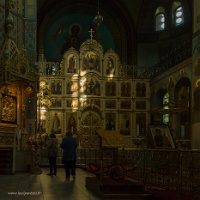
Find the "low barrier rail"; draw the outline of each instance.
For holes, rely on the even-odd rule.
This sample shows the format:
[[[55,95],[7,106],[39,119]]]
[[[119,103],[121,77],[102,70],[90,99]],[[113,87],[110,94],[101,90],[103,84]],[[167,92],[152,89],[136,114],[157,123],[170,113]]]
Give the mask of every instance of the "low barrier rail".
[[[107,149],[103,150],[103,155],[101,149],[87,148],[77,148],[77,165],[85,169],[97,174],[98,176],[102,173],[109,173],[109,171],[112,167],[112,165],[117,163],[123,177],[127,178],[132,179],[148,186],[152,186],[161,188],[181,194],[190,195],[194,197],[200,197],[200,150],[171,150],[145,149],[141,149],[123,148],[118,150],[117,158],[113,159],[112,149]],[[43,152],[43,162],[44,160],[48,166],[48,160]],[[61,159],[62,151],[60,151],[60,155],[58,158],[58,164],[61,164]]]

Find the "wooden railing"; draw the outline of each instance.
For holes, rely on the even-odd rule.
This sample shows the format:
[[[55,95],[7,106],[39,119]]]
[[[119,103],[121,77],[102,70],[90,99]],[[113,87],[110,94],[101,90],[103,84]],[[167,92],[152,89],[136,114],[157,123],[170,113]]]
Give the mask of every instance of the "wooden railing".
[[[140,75],[140,78],[149,78],[147,79],[153,78],[158,75],[161,74],[177,65],[187,59],[191,57],[192,55],[192,43],[190,42],[188,42],[181,47],[176,49],[174,49],[174,51],[164,57],[157,63],[154,66],[150,67],[144,72]]]

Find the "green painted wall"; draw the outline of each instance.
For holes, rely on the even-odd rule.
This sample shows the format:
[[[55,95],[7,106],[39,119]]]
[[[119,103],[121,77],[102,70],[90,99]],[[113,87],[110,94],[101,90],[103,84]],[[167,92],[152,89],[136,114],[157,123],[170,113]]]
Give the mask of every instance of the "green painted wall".
[[[80,28],[80,32],[74,37],[73,38],[72,42],[76,42],[80,41],[81,43],[85,41],[90,38],[90,33],[88,32],[93,22],[93,17],[88,15],[80,14],[75,14],[71,15],[68,15],[56,21],[49,29],[46,34],[45,41],[45,46],[44,50],[46,59],[48,61],[59,61],[62,57],[62,48],[66,41],[70,42],[71,28],[74,24],[77,24]],[[97,29],[96,35],[97,37],[95,38],[102,46],[105,52],[110,49],[116,50],[115,49],[115,45],[114,40],[108,28],[102,23]]]

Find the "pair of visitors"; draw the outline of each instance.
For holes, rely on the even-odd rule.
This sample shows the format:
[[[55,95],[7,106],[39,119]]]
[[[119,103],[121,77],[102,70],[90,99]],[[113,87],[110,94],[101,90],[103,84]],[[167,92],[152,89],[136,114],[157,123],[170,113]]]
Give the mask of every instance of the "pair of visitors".
[[[72,175],[74,181],[76,177],[75,168],[76,170],[76,154],[77,142],[75,138],[73,136],[72,138],[72,133],[71,131],[67,131],[66,136],[62,141],[62,142],[60,146],[63,150],[62,162],[64,165],[66,177],[67,180],[70,180],[70,175]],[[48,155],[49,159],[50,169],[50,173],[47,175],[56,175],[57,171],[56,159],[57,155],[57,147],[58,145],[57,140],[55,134],[51,134],[50,137],[50,141],[47,146]]]

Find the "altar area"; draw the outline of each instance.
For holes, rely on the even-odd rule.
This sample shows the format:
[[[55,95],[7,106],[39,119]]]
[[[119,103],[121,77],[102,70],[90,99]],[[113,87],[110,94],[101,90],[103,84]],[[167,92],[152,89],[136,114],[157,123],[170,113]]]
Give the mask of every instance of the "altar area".
[[[142,68],[138,71],[135,66],[122,65],[118,55],[112,48],[105,53],[102,47],[97,41],[93,39],[91,34],[91,38],[82,43],[79,52],[73,48],[68,49],[63,55],[63,59],[59,62],[46,62],[43,53],[39,57],[39,93],[41,94],[38,100],[37,114],[38,116],[38,123],[42,131],[49,134],[56,133],[58,139],[62,139],[68,129],[79,136],[80,146],[84,148],[89,147],[94,147],[98,146],[95,131],[99,129],[118,131],[123,137],[124,146],[131,147],[137,146],[134,141],[134,138],[140,138],[142,142],[141,146],[146,147],[145,140],[148,125],[150,120],[150,116],[149,112],[150,106],[149,97],[150,99],[149,80],[138,76],[142,73]]]
[[[67,130],[71,130],[76,138],[80,149],[85,149],[90,148],[95,149],[99,148],[99,141],[96,131],[100,129],[107,131],[114,131],[119,132],[123,148],[145,148],[149,147],[149,139],[150,110],[150,91],[149,80],[139,76],[143,73],[142,68],[122,64],[117,53],[111,49],[105,52],[100,44],[91,37],[91,38],[82,43],[79,51],[73,48],[69,49],[64,53],[61,62],[47,62],[43,53],[39,54],[39,61],[37,64],[37,71],[31,71],[24,48],[19,51],[11,37],[5,44],[11,45],[3,48],[12,49],[15,53],[9,55],[9,62],[5,62],[5,66],[9,63],[9,67],[5,67],[6,71],[2,68],[1,75],[5,79],[0,90],[2,96],[0,99],[2,109],[0,125],[1,123],[0,131],[3,136],[8,129],[12,140],[9,144],[14,151],[19,153],[18,157],[31,148],[27,142],[38,140],[46,140],[51,133],[55,133],[60,143]],[[30,161],[26,161],[22,167],[18,166],[18,170],[24,170]],[[5,114],[9,102],[11,114]],[[2,140],[3,146],[6,142]],[[15,145],[11,142],[15,140]],[[17,63],[17,69],[14,63]],[[44,155],[43,162],[46,159]],[[18,165],[23,162],[17,162]]]

